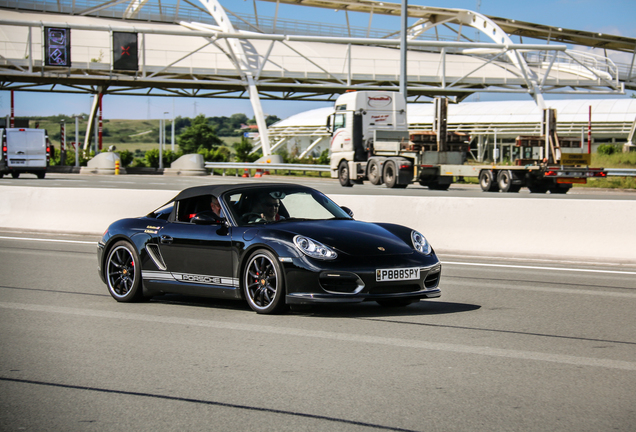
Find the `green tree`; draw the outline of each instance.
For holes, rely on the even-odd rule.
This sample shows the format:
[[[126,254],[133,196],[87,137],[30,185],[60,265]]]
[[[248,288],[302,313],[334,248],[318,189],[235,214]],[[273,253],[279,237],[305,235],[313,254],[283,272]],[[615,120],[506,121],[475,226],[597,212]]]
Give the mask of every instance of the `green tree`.
[[[249,142],[247,138],[242,137],[240,142],[234,145],[235,153],[235,158],[240,162],[253,162],[260,157],[256,154],[250,154],[253,148],[253,144]]]
[[[268,115],[265,119],[266,124],[268,127],[275,123],[280,121],[281,119],[275,115]]]
[[[216,148],[224,142],[217,136],[214,128],[208,124],[207,120],[203,114],[199,114],[196,118],[192,120],[192,124],[184,130],[184,131],[178,138],[178,143],[184,154],[196,153],[200,149],[204,149],[208,150]]]

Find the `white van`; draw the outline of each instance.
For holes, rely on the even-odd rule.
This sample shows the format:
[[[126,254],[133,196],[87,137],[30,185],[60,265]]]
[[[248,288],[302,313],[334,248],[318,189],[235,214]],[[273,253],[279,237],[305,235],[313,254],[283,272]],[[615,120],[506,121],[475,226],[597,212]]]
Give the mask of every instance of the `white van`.
[[[21,173],[32,173],[42,180],[45,176],[50,157],[50,146],[46,130],[42,129],[22,128],[7,128],[2,130],[2,156],[0,160],[0,178],[5,174],[11,174],[13,178],[18,178]]]

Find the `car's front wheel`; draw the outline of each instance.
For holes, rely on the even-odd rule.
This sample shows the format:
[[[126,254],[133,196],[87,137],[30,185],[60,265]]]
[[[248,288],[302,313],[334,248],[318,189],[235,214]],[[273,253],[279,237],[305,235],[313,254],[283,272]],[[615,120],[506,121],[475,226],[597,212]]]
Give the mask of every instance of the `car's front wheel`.
[[[108,254],[105,266],[105,277],[110,294],[116,300],[120,302],[131,302],[138,301],[143,299],[141,283],[141,270],[139,257],[136,250],[133,245],[126,241],[118,241],[112,248]]]
[[[250,307],[258,313],[265,314],[271,314],[281,312],[285,307],[285,286],[283,272],[278,260],[274,254],[264,249],[256,251],[249,257],[243,273],[243,286],[245,297]]]

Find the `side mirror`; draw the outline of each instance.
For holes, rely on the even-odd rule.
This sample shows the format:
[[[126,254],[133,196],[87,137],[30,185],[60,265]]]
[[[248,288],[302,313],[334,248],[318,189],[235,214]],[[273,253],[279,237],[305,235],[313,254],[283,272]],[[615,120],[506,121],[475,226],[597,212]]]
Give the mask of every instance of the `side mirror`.
[[[332,126],[331,128],[333,114],[332,114],[327,117],[326,128],[328,132],[333,134],[333,131]]]
[[[198,214],[191,218],[190,222],[195,224],[198,225],[210,225],[219,224],[223,223],[222,220],[210,214],[206,213],[201,213],[203,214]]]
[[[344,206],[341,206],[341,209],[344,211],[352,218],[354,217],[353,211],[349,208]]]

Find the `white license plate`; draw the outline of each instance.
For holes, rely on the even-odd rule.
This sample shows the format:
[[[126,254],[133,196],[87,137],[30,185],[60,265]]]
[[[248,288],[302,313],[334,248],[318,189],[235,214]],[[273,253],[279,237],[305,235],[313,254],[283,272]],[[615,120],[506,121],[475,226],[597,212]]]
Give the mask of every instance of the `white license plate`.
[[[25,164],[26,161],[25,160],[11,159],[10,158],[9,162],[14,165],[21,164]]]
[[[420,268],[404,268],[400,269],[376,269],[376,281],[379,282],[395,281],[414,280],[419,280],[420,276]]]

